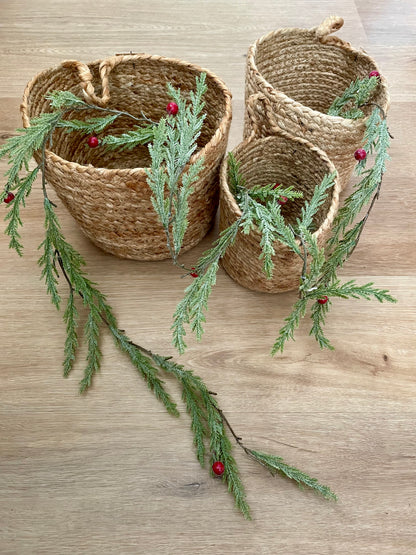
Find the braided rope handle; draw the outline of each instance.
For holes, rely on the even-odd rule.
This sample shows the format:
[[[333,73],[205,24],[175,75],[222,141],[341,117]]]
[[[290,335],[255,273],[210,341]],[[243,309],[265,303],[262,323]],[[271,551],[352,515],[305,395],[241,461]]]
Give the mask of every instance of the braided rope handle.
[[[264,125],[261,120],[261,116],[258,109],[258,103],[262,101],[264,108],[265,118],[267,122],[267,129],[266,134],[268,135],[273,134],[280,135],[291,140],[296,140],[295,137],[278,125],[275,113],[269,99],[263,93],[259,92],[251,95],[248,99],[247,104],[247,113],[252,127],[252,131],[248,139],[251,140],[257,136],[261,136],[261,129]]]
[[[94,87],[92,83],[93,77],[89,67],[85,64],[76,60],[69,60],[62,62],[61,66],[67,68],[76,70],[81,81],[81,85],[85,99],[88,103],[92,103],[105,108],[110,99],[109,76],[113,68],[124,61],[125,61],[135,57],[130,54],[126,55],[116,55],[106,59],[100,63],[99,70],[102,86],[102,96],[100,97],[96,95]]]
[[[316,37],[321,43],[326,44],[332,44],[343,43],[343,41],[337,37],[329,36],[333,33],[339,30],[343,26],[344,22],[343,18],[338,16],[329,16],[318,26],[311,29],[312,32],[315,32]]]
[[[266,136],[275,135],[280,136],[289,140],[294,143],[299,143],[305,145],[312,151],[318,154],[320,158],[330,166],[330,171],[335,173],[336,169],[333,163],[322,149],[313,144],[306,138],[295,136],[281,127],[278,123],[277,118],[270,101],[263,93],[255,93],[250,96],[247,102],[247,112],[253,129],[250,135],[246,141],[250,141],[254,139],[262,137],[261,132],[262,123],[260,114],[257,107],[259,102],[263,102],[267,123]]]

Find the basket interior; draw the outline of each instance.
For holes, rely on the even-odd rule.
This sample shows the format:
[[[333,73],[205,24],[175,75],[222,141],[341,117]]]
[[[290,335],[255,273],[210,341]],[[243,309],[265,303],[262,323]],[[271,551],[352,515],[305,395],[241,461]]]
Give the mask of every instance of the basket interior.
[[[126,111],[137,117],[141,117],[142,113],[152,120],[157,121],[166,114],[166,105],[172,99],[167,95],[166,85],[169,81],[174,87],[180,87],[184,96],[189,97],[189,92],[195,89],[195,78],[200,74],[196,68],[181,65],[169,60],[143,58],[123,62],[113,68],[110,74],[109,83],[111,97],[108,108]],[[100,147],[93,149],[88,147],[85,136],[77,132],[68,133],[61,128],[54,132],[51,150],[64,159],[84,165],[105,168],[130,168],[147,167],[151,164],[147,146],[139,146],[129,151],[107,151]],[[74,69],[58,67],[41,74],[31,88],[29,99],[29,117],[32,118],[50,110],[49,103],[45,98],[46,93],[56,90],[68,90],[84,99],[78,74]],[[206,81],[208,89],[204,97],[206,118],[198,142],[198,149],[202,148],[211,140],[226,112],[226,100],[223,90],[213,78],[207,75]],[[120,134],[129,130],[140,124],[131,118],[121,116],[99,136],[106,134]],[[99,75],[99,62],[89,64],[96,95],[101,96],[101,81]],[[92,109],[72,114],[78,119],[98,116],[104,113]],[[73,115],[69,114],[66,118],[70,119]]]
[[[276,89],[282,92],[289,97],[310,108],[326,114],[335,97],[341,95],[354,79],[367,77],[370,72],[378,68],[368,56],[357,51],[351,51],[339,46],[331,44],[325,45],[316,38],[315,33],[310,31],[293,29],[274,33],[267,36],[256,44],[255,61],[257,68],[264,78]],[[385,86],[380,84],[374,93],[373,100],[385,109],[388,101]],[[370,112],[372,107],[367,107],[364,111]]]
[[[288,138],[274,136],[243,143],[234,152],[235,157],[240,166],[240,171],[247,188],[277,183],[284,187],[293,186],[296,191],[302,192],[303,197],[289,201],[282,207],[281,211],[286,223],[294,225],[301,214],[301,210],[305,202],[311,199],[315,188],[322,180],[325,175],[331,171],[329,166],[320,158],[319,154],[303,143],[295,143]],[[327,198],[317,211],[313,220],[313,231],[318,230],[328,216],[328,212],[332,202],[332,196],[330,190]]]

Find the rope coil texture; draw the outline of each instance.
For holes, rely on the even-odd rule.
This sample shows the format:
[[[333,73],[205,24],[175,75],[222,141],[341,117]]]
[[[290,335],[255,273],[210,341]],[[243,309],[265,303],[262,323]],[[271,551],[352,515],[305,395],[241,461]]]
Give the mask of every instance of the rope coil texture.
[[[256,134],[261,133],[262,111],[258,109],[261,104],[271,109],[266,97],[258,93],[249,98],[247,104],[247,112],[252,133],[248,139],[238,145],[232,152],[240,166],[240,171],[248,188],[259,185],[265,185],[278,182],[285,187],[291,185],[298,191],[303,192],[303,198],[293,200],[282,206],[282,214],[287,224],[295,224],[296,220],[301,214],[303,203],[311,199],[316,185],[321,182],[325,174],[335,172],[335,167],[324,152],[303,138],[292,136],[277,125],[271,129],[274,134],[259,139]],[[222,260],[222,264],[227,273],[239,284],[251,290],[271,293],[275,293],[293,290],[298,288],[303,265],[301,258],[288,247],[277,241],[274,245],[275,254],[273,258],[274,268],[272,279],[267,279],[263,271],[263,263],[260,257],[262,250],[260,245],[261,233],[256,229],[246,235],[239,229],[234,244],[228,248]],[[319,209],[314,219],[315,229],[314,235],[320,247],[325,244],[339,206],[340,184],[337,178],[323,205]],[[220,231],[224,230],[241,216],[241,211],[228,185],[228,163],[224,158],[220,173]]]
[[[276,125],[296,137],[305,138],[328,154],[338,171],[342,189],[347,185],[355,166],[354,151],[364,143],[365,120],[351,120],[327,115],[327,111],[336,97],[341,95],[354,79],[367,77],[371,71],[378,69],[373,59],[362,51],[356,50],[348,43],[330,34],[342,28],[343,18],[332,16],[327,18],[317,27],[310,29],[288,28],[276,30],[260,38],[249,48],[246,67],[246,104],[244,138],[250,137],[253,129],[248,112],[248,100],[253,94],[260,93],[267,98],[270,109],[265,113],[265,103],[259,103],[260,114],[263,119],[262,136],[271,135]],[[382,76],[372,98],[386,113],[389,105],[389,97],[386,80]],[[367,117],[372,107],[364,107],[363,111]]]
[[[25,89],[21,109],[24,127],[30,126],[30,119],[50,110],[45,95],[54,90],[69,90],[92,104],[128,112],[137,117],[143,113],[156,122],[166,113],[166,105],[170,100],[165,89],[168,81],[175,87],[180,87],[184,97],[195,88],[195,77],[206,71],[207,92],[204,96],[206,117],[193,161],[203,155],[204,165],[189,200],[188,227],[181,252],[185,252],[202,240],[213,223],[218,203],[219,189],[219,167],[225,153],[231,121],[231,94],[224,83],[213,73],[196,65],[179,60],[146,54],[124,54],[85,64],[72,60],[65,61],[55,68],[48,69],[35,76]],[[146,168],[151,164],[147,146],[140,146],[130,151],[106,151],[100,148],[92,149],[87,146],[85,136],[75,132],[69,134],[58,128],[54,133],[52,147],[46,151],[46,178],[88,238],[100,248],[119,257],[141,260],[159,260],[169,257],[165,233],[151,204],[151,192],[146,181]],[[135,127],[138,123],[126,116],[120,116],[105,132],[111,134],[121,134]],[[72,115],[78,119],[98,116],[92,108]]]

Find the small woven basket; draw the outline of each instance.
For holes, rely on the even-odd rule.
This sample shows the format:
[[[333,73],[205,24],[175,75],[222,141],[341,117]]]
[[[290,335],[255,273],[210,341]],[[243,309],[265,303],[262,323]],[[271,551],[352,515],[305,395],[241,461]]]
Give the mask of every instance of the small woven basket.
[[[206,73],[207,92],[204,97],[206,116],[196,152],[191,161],[204,156],[204,167],[194,185],[194,190],[189,199],[189,225],[184,238],[182,253],[196,245],[205,235],[212,225],[218,204],[219,180],[219,166],[225,153],[231,119],[231,94],[223,82],[212,73],[195,65],[178,60],[143,54],[117,55],[105,60],[84,64],[77,61],[67,61],[56,67],[42,72],[28,84],[24,93],[21,109],[24,127],[30,126],[30,119],[50,110],[49,103],[45,98],[46,93],[56,90],[68,90],[86,99],[88,103],[128,112],[137,117],[144,115],[156,122],[166,113],[166,106],[170,99],[165,88],[168,82],[180,89],[185,97],[196,87],[195,80],[202,71]],[[151,192],[146,181],[146,168],[151,164],[147,146],[140,146],[130,151],[106,151],[100,148],[90,149],[84,136],[59,129],[53,135],[53,147],[46,151],[45,178],[55,189],[59,197],[90,240],[104,251],[120,257],[142,260],[157,260],[169,257],[165,234],[151,203]],[[105,132],[119,135],[138,124],[131,118],[122,115]],[[97,116],[97,111],[92,109],[76,113],[76,118]]]
[[[240,171],[247,187],[260,186],[278,182],[284,187],[292,185],[296,190],[303,193],[303,198],[293,200],[282,206],[281,212],[287,224],[295,224],[297,218],[301,216],[301,209],[304,203],[311,199],[316,185],[320,184],[324,176],[335,171],[335,167],[324,152],[304,139],[292,137],[278,127],[271,128],[271,132],[276,134],[267,137],[256,138],[261,131],[255,121],[255,116],[261,100],[267,104],[267,100],[256,95],[249,100],[248,109],[253,129],[251,137],[238,145],[233,151],[236,160],[240,165]],[[288,291],[298,288],[303,265],[301,258],[288,247],[277,240],[274,245],[275,254],[273,258],[274,267],[272,279],[268,279],[263,271],[263,263],[260,257],[262,250],[260,245],[261,233],[257,228],[245,235],[239,228],[234,244],[228,248],[222,260],[222,264],[227,273],[239,284],[251,290],[272,293]],[[338,178],[314,218],[315,236],[320,247],[324,245],[330,232],[332,223],[338,210],[340,189]],[[228,185],[228,159],[224,159],[220,172],[220,231],[224,230],[241,216],[241,211]]]
[[[288,28],[274,31],[259,39],[249,48],[246,69],[246,101],[252,94],[259,93],[265,95],[273,109],[268,121],[272,125],[277,124],[292,135],[306,139],[326,152],[338,171],[342,189],[347,184],[356,163],[354,156],[355,150],[364,144],[365,120],[351,120],[327,115],[327,111],[336,97],[341,95],[354,79],[367,77],[371,71],[378,69],[373,59],[361,51],[352,48],[350,44],[330,34],[340,29],[344,23],[341,17],[328,17],[320,26],[310,29]],[[382,75],[378,86],[372,95],[371,102],[376,103],[386,112],[390,103],[385,79]],[[250,120],[246,111],[244,137],[250,136],[252,129]],[[373,106],[362,107],[365,116],[371,112]]]

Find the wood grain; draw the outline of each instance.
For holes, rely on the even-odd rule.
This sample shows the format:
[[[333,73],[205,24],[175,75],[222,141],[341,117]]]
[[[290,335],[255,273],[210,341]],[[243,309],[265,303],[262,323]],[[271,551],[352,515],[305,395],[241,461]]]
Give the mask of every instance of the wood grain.
[[[281,323],[295,298],[293,293],[270,296],[242,289],[221,271],[210,305],[205,337],[200,345],[189,339],[189,349],[181,362],[194,369],[218,395],[220,404],[247,445],[277,454],[331,486],[340,495],[338,504],[328,503],[280,479],[274,479],[235,450],[255,520],[246,523],[234,509],[232,499],[219,481],[212,479],[196,462],[186,413],[176,420],[167,415],[105,333],[103,340],[104,363],[91,391],[82,397],[77,393],[85,352],[82,348],[74,373],[66,380],[62,379],[61,362],[65,335],[61,315],[52,307],[39,276],[37,247],[44,237],[40,189],[36,187],[25,208],[23,238],[26,252],[21,260],[7,248],[7,238],[0,236],[0,278],[2,286],[0,321],[0,552],[6,554],[152,554],[201,553],[317,555],[336,554],[416,554],[415,333],[416,203],[414,186],[416,127],[415,7],[413,1],[354,1],[256,0],[149,2],[103,0],[99,2],[4,0],[0,3],[0,137],[5,140],[20,124],[18,108],[25,83],[39,71],[70,57],[88,61],[123,51],[147,52],[183,58],[207,67],[222,77],[233,91],[234,113],[229,148],[241,142],[245,54],[250,42],[276,27],[317,25],[325,16],[336,12],[346,20],[340,36],[367,50],[376,60],[389,80],[393,103],[388,121],[394,138],[382,192],[360,245],[343,273],[390,289],[400,302],[394,306],[360,302],[337,302],[328,320],[327,331],[337,350],[321,352],[309,336],[306,322],[282,356],[271,359],[268,353]],[[121,326],[137,341],[162,354],[175,354],[170,342],[171,315],[186,285],[169,261],[144,263],[119,260],[103,253],[89,243],[59,203],[59,215],[66,237],[86,257],[90,277],[96,280],[114,308]],[[216,236],[214,229],[201,244],[183,257],[192,263]],[[175,383],[168,382],[171,393],[179,394]],[[6,162],[0,161],[0,172],[6,172]]]

